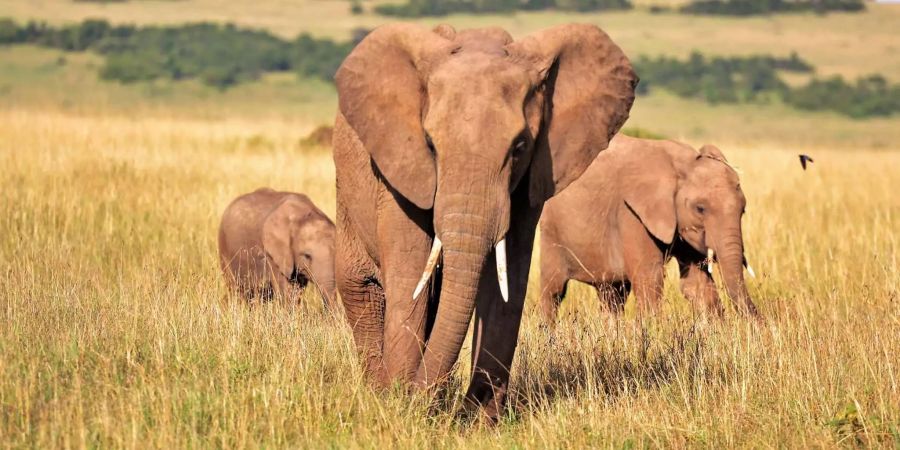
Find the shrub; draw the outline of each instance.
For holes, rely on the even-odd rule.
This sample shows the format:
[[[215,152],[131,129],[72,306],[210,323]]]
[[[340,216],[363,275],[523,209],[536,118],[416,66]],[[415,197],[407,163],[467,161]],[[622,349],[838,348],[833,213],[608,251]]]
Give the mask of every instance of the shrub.
[[[482,0],[407,0],[407,3],[399,4],[384,4],[378,5],[373,9],[378,14],[391,16],[406,17],[441,16],[454,13],[506,13],[521,10],[533,10],[556,9],[582,12],[613,9],[627,9],[631,8],[630,0]]]
[[[680,61],[674,58],[664,57],[653,58],[641,57],[635,63],[635,68],[642,81],[638,86],[638,94],[645,94],[655,87],[662,87],[682,97],[691,98],[699,98],[711,103],[730,103],[762,99],[769,93],[780,93],[789,88],[778,76],[777,70],[784,70],[800,72],[811,72],[812,66],[794,53],[788,58],[779,58],[767,56],[734,57],[730,58],[716,57],[709,59],[694,51],[686,61]]]
[[[240,29],[234,26],[202,23],[165,27],[112,26],[104,20],[86,20],[81,23],[52,28],[40,23],[31,22],[20,28],[12,20],[0,20],[0,45],[25,42],[70,51],[93,50],[107,57],[99,75],[104,79],[128,83],[164,77],[174,79],[197,78],[209,85],[223,89],[240,82],[254,79],[264,72],[292,70],[303,76],[310,76],[330,80],[343,59],[353,47],[354,43],[338,43],[325,39],[317,39],[304,34],[293,41],[286,41],[263,31]],[[354,39],[362,39],[367,30],[354,30]]]
[[[831,11],[838,11],[851,12],[865,10],[864,0],[803,0],[799,1],[779,0],[696,0],[680,8],[681,13],[705,15],[721,15],[744,16],[791,12],[814,12],[822,14]]]
[[[142,52],[138,53],[121,53],[108,56],[100,70],[100,78],[107,80],[114,80],[126,83],[131,83],[139,81],[145,81],[159,78],[165,75],[162,69],[164,65],[164,58],[161,54],[154,52]]]
[[[855,86],[846,82],[842,77],[836,76],[823,80],[816,79],[802,87],[791,91],[785,95],[785,102],[797,108],[808,110],[832,110],[856,118],[875,116],[887,116],[900,111],[900,85],[891,86],[881,75],[870,75],[857,79]]]
[[[24,34],[19,28],[14,21],[8,18],[0,18],[0,44],[12,44],[22,42],[24,42],[25,38]]]

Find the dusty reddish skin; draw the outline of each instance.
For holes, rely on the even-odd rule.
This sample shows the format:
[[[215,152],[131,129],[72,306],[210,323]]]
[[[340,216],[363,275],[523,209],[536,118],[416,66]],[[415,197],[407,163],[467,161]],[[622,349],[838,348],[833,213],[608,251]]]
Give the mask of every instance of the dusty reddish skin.
[[[317,287],[327,308],[335,299],[334,262],[334,223],[305,195],[262,188],[237,198],[226,208],[220,225],[218,237],[220,264],[229,287],[249,299],[279,296],[291,301],[297,301],[305,288],[310,282]]]
[[[541,311],[546,324],[554,324],[569,279],[593,285],[604,308],[614,314],[621,313],[629,291],[633,289],[641,314],[656,310],[662,294],[664,263],[674,257],[680,266],[682,292],[699,309],[714,316],[722,315],[722,307],[713,279],[706,269],[705,260],[708,248],[714,248],[728,294],[742,313],[757,316],[757,310],[747,291],[743,276],[743,245],[741,221],[746,202],[738,176],[717,147],[706,145],[698,151],[684,144],[672,141],[638,139],[619,134],[582,175],[562,193],[547,202],[541,220]]]
[[[474,312],[475,328],[473,347],[474,376],[467,393],[468,405],[481,405],[488,416],[496,419],[503,405],[518,334],[536,225],[544,202],[579,176],[627,118],[637,80],[626,57],[600,29],[587,25],[566,25],[543,30],[514,43],[507,32],[496,28],[458,32],[444,24],[431,31],[415,25],[397,24],[378,28],[363,40],[345,61],[335,77],[340,100],[333,141],[337,180],[336,282],[359,351],[371,380],[381,386],[398,380],[424,390],[440,385],[452,371]],[[412,297],[436,235],[444,244],[442,262],[422,295]],[[504,235],[508,246],[509,302],[502,302],[495,269],[494,246]]]

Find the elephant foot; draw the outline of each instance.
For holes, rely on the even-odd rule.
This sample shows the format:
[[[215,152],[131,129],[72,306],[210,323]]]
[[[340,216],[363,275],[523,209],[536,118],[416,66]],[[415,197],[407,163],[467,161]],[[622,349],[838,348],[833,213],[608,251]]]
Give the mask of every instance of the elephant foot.
[[[492,424],[496,424],[499,420],[504,408],[507,392],[507,383],[500,380],[487,374],[481,372],[475,374],[469,389],[465,397],[465,409],[469,415],[477,415]]]

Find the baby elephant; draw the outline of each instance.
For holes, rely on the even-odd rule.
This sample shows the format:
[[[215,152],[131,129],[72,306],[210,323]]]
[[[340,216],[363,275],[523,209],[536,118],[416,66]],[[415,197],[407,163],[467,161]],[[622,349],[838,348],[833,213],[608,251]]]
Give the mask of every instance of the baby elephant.
[[[541,220],[541,310],[547,324],[553,325],[569,279],[594,285],[604,308],[613,314],[621,313],[629,290],[634,290],[640,313],[655,310],[662,295],[664,264],[673,256],[680,267],[682,293],[694,304],[715,315],[722,315],[722,307],[711,274],[713,261],[718,259],[727,292],[741,313],[757,316],[757,310],[748,293],[743,276],[744,257],[741,221],[746,202],[736,173],[717,147],[706,145],[698,151],[679,142],[630,138],[620,134],[614,138],[607,150],[600,154],[582,176],[561,193],[547,202]]]
[[[334,241],[335,227],[332,221],[303,194],[275,191],[265,187],[237,198],[225,209],[219,230],[219,249],[220,263],[229,286],[247,298],[269,299],[276,294],[286,299],[296,301],[305,286],[311,281],[317,285],[326,307],[330,307],[335,296],[334,258]]]

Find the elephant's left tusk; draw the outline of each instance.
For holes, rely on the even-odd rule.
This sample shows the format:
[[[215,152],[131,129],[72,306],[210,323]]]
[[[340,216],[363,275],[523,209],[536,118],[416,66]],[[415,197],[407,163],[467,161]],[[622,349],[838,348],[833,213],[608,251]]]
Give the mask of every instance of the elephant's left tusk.
[[[714,251],[712,248],[708,248],[707,253],[707,267],[708,273],[712,274],[713,272]]]
[[[502,238],[500,242],[496,244],[495,250],[496,250],[495,256],[497,267],[498,282],[504,302],[508,302],[508,279],[507,262],[505,238]]]
[[[427,260],[426,265],[421,278],[414,291],[413,296],[413,301],[417,298],[424,288],[433,273],[442,249],[442,244],[439,238],[435,237],[430,255]]]

